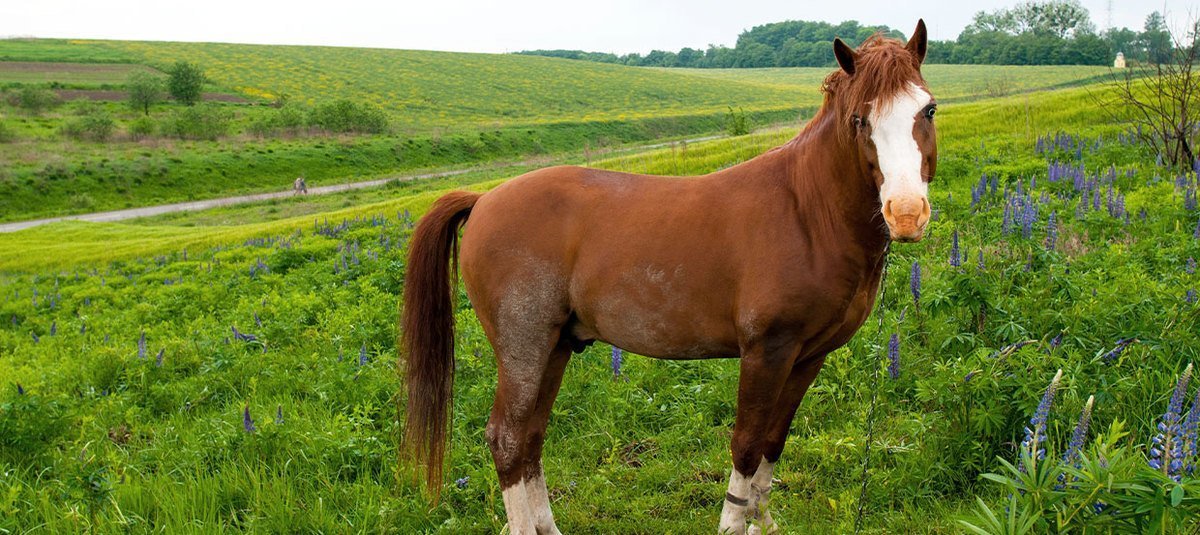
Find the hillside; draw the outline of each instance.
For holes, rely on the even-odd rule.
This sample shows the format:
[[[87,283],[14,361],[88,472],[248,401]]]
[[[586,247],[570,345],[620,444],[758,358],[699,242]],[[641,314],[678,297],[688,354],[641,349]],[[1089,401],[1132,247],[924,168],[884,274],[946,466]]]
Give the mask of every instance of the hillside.
[[[181,60],[200,64],[215,85],[266,102],[283,95],[309,105],[344,98],[374,105],[390,113],[400,131],[413,132],[534,123],[630,120],[651,117],[712,114],[725,111],[731,106],[752,110],[796,108],[789,91],[722,80],[694,79],[683,74],[527,56],[362,48],[195,43],[71,40],[0,40],[0,61],[85,60],[89,58],[139,63],[163,69]]]
[[[395,317],[412,223],[440,193],[460,185],[484,191],[509,177],[484,173],[428,190],[400,191],[377,201],[262,222],[256,207],[243,207],[242,225],[64,223],[0,236],[0,527],[0,531],[100,532],[141,531],[319,532],[494,533],[504,530],[502,500],[483,434],[497,374],[490,349],[466,299],[459,300],[453,439],[442,503],[431,509],[396,463]],[[1012,493],[979,477],[998,468],[996,456],[1010,460],[1047,381],[1061,368],[1064,382],[1047,419],[1047,461],[1057,461],[1084,400],[1095,394],[1096,406],[1087,454],[1108,437],[1121,443],[1120,455],[1107,455],[1118,483],[1134,469],[1150,472],[1140,486],[1165,496],[1176,482],[1146,467],[1144,455],[1180,370],[1197,358],[1194,258],[1200,257],[1197,212],[1183,193],[1195,180],[1178,181],[1119,133],[1091,103],[1092,87],[946,105],[938,115],[940,162],[929,200],[937,212],[925,241],[892,248],[879,330],[874,316],[847,348],[832,353],[793,424],[770,506],[788,532],[849,533],[859,507],[860,463],[870,399],[879,395],[865,508],[867,533],[957,533],[976,496],[1001,511]],[[544,467],[560,528],[571,533],[708,533],[716,521],[725,487],[738,372],[737,361],[663,362],[629,355],[614,376],[607,345],[599,343],[572,359],[548,432]],[[734,165],[789,139],[793,129],[670,147],[593,163],[601,168],[665,174],[698,174]],[[1196,525],[1196,478],[1185,476],[1184,530]],[[898,348],[896,376],[882,375],[883,345],[894,332]],[[1050,179],[1050,168],[1078,170],[1080,180]],[[1015,205],[1029,216],[1027,230],[1010,222]],[[1097,490],[1109,504],[1130,486]],[[1138,532],[1114,517],[1113,532]],[[1088,506],[1084,519],[1106,519]]]

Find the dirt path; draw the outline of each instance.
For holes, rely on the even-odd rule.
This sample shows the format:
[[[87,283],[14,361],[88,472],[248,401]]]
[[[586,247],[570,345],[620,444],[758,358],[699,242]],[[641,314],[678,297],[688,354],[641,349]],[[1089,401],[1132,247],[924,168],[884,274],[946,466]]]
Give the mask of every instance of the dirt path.
[[[96,222],[111,222],[176,212],[203,210],[213,208],[290,197],[295,194],[292,190],[281,191],[186,202],[102,212],[72,215],[0,224],[0,233],[14,232],[44,224],[69,220]],[[380,186],[393,181],[407,181],[449,177],[463,174],[482,169],[474,167],[431,173],[395,176],[379,179],[308,188],[308,195],[320,195]],[[664,147],[680,141],[649,144],[618,150],[604,156],[610,156],[617,153],[646,150]],[[683,140],[682,142],[691,143],[718,139],[726,136],[714,135]],[[503,167],[536,163],[543,160],[530,159],[526,161],[502,164]]]

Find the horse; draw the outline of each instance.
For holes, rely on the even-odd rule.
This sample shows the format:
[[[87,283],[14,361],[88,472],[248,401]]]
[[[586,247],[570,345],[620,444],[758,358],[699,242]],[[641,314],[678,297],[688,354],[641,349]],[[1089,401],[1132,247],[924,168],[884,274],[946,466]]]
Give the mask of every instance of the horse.
[[[541,465],[545,431],[568,360],[596,340],[633,353],[661,359],[740,358],[736,414],[730,449],[733,462],[719,523],[720,532],[740,534],[779,530],[767,508],[773,473],[797,408],[830,352],[844,345],[864,323],[875,302],[890,243],[920,241],[931,214],[927,191],[936,169],[935,102],[920,72],[927,48],[927,29],[922,20],[907,43],[875,35],[854,49],[837,39],[832,47],[839,67],[823,80],[823,106],[794,139],[747,162],[707,175],[684,178],[639,175],[563,165],[529,172],[482,194],[456,190],[439,198],[412,232],[404,287],[400,349],[407,396],[401,452],[414,467],[421,467],[435,503],[441,487],[454,373],[452,296],[459,277],[495,354],[499,380],[485,434],[497,472],[510,534],[557,534]]]

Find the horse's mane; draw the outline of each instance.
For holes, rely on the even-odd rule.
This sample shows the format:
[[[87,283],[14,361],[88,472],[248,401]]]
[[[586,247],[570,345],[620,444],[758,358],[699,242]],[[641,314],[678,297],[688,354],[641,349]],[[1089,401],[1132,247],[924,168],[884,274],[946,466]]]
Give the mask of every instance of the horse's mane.
[[[838,124],[838,133],[847,134],[851,125],[848,118],[855,114],[866,116],[867,107],[883,98],[895,95],[906,89],[909,82],[923,83],[919,68],[919,61],[905,46],[903,42],[876,33],[864,41],[856,50],[855,75],[849,75],[840,68],[828,75],[823,82],[822,91],[826,94],[820,113],[835,112],[837,117],[842,119]],[[839,135],[843,139],[848,139],[846,135]]]

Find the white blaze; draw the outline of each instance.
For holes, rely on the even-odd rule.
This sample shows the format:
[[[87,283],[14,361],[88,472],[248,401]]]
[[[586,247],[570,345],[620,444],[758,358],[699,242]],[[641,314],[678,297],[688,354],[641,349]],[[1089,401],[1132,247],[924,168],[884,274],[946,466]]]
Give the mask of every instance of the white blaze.
[[[877,104],[870,113],[869,119],[872,129],[871,138],[876,148],[883,180],[880,190],[880,200],[884,205],[890,199],[914,196],[925,199],[929,188],[921,176],[922,155],[913,134],[915,120],[925,120],[917,114],[932,101],[931,95],[910,81],[909,88],[887,101]]]

